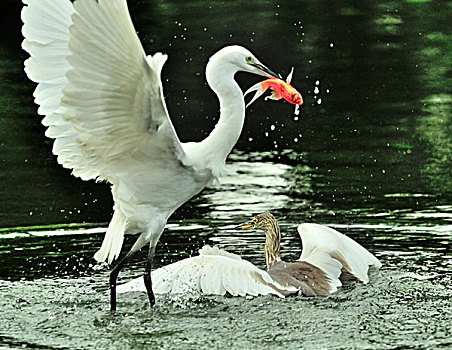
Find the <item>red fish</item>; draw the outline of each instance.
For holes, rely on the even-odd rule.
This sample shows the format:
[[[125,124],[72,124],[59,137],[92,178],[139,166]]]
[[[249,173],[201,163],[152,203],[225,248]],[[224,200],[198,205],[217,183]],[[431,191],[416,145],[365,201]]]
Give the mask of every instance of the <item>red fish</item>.
[[[278,100],[283,99],[292,104],[296,106],[295,109],[295,114],[299,114],[299,106],[303,104],[303,99],[300,93],[292,86],[290,84],[293,74],[293,66],[285,82],[278,78],[272,78],[258,83],[254,85],[247,90],[244,95],[246,95],[251,92],[255,91],[255,95],[252,99],[246,106],[247,107],[263,94],[266,90],[270,88],[272,92],[271,96],[266,97],[265,100],[270,99],[274,100]]]

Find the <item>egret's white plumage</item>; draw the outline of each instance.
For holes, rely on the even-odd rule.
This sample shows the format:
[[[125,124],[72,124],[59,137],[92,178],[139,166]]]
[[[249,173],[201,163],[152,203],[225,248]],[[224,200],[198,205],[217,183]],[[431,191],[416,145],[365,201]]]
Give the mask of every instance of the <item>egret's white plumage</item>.
[[[245,115],[245,106],[242,92],[233,77],[238,70],[268,76],[274,74],[264,66],[245,48],[236,45],[224,48],[211,57],[206,69],[207,80],[220,99],[220,119],[212,133],[201,143],[181,143],[170,120],[163,95],[161,72],[167,56],[160,53],[146,56],[132,23],[125,0],[50,0],[23,0],[25,6],[22,12],[24,42],[23,47],[31,56],[25,63],[25,70],[30,79],[38,84],[34,94],[39,114],[44,115],[43,124],[48,127],[46,135],[55,139],[53,151],[58,157],[58,162],[84,180],[95,179],[111,182],[114,201],[114,213],[101,247],[95,255],[96,260],[112,262],[120,253],[125,232],[141,234],[127,257],[150,242],[150,264],[155,246],[170,215],[181,205],[226,171],[225,160],[241,133]]]
[[[299,285],[295,286],[290,280],[281,275],[281,271],[292,274],[294,268],[287,269],[283,266],[277,270],[264,271],[239,256],[214,247],[205,246],[200,251],[199,256],[188,258],[160,268],[152,272],[156,294],[191,294],[224,295],[226,292],[234,296],[250,296],[273,294],[280,297],[299,292],[304,292],[303,287]],[[302,241],[303,249],[298,261],[310,264],[321,270],[324,274],[315,276],[306,271],[305,281],[312,283],[319,283],[318,278],[323,278],[328,286],[327,294],[334,293],[342,284],[340,277],[344,269],[353,276],[355,280],[365,283],[369,282],[368,273],[369,267],[380,268],[381,264],[377,258],[356,242],[343,234],[329,227],[316,224],[307,223],[297,226]],[[118,287],[118,292],[123,293],[133,291],[145,291],[142,276]]]

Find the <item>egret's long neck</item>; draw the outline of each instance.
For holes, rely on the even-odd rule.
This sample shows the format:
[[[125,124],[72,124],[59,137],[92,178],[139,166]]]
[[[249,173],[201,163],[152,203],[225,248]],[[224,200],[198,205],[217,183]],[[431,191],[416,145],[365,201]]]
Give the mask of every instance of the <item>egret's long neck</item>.
[[[202,141],[204,148],[204,154],[208,162],[217,163],[223,163],[230,152],[238,140],[242,130],[245,116],[245,106],[242,91],[234,79],[236,69],[227,62],[218,59],[209,61],[206,70],[206,75],[209,85],[217,95],[220,103],[220,117],[214,129],[206,139]]]
[[[266,231],[265,253],[267,269],[268,270],[277,262],[281,260],[280,257],[280,247],[281,235],[279,226],[277,222],[273,219],[270,224],[270,227]]]

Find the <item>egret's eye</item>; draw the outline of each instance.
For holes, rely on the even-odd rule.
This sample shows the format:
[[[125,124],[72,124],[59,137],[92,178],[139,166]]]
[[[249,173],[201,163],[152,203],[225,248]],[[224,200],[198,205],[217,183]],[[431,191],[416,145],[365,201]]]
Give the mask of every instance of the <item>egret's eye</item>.
[[[246,58],[246,62],[249,63],[252,61],[252,57],[251,56],[247,56]]]

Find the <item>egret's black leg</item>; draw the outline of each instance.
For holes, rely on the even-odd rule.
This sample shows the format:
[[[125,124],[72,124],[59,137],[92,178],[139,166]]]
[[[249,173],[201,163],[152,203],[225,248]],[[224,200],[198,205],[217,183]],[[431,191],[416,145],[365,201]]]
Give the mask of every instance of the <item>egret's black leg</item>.
[[[155,249],[155,245],[151,244],[149,250],[146,267],[145,270],[143,277],[144,278],[144,282],[147,292],[151,308],[155,305],[155,298],[152,287],[152,281],[151,277],[152,263],[154,257]]]
[[[116,311],[116,291],[117,279],[120,271],[129,260],[134,255],[135,251],[131,251],[121,260],[120,260],[118,264],[111,270],[109,278],[110,286],[110,310],[112,311]]]

